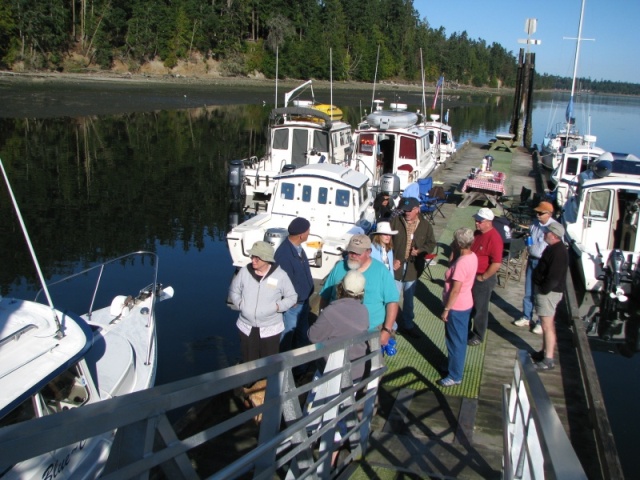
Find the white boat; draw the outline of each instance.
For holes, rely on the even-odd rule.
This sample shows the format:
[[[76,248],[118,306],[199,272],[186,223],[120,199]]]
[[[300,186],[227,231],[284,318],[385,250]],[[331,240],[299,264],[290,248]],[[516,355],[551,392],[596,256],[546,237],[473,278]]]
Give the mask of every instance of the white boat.
[[[456,152],[456,145],[454,140],[451,126],[445,123],[439,121],[441,115],[432,114],[430,117],[430,121],[424,122],[424,126],[428,132],[429,143],[438,163],[443,163]],[[449,116],[447,110],[447,114],[445,117]]]
[[[395,174],[399,179],[399,184],[401,191],[405,189],[407,185],[430,175],[437,166],[437,157],[431,147],[430,139],[430,132],[426,127],[417,113],[407,111],[407,104],[392,103],[389,110],[382,109],[382,100],[376,100],[377,108],[360,123],[354,134],[356,147],[354,168],[365,173],[370,179],[374,186],[380,184],[383,174]]]
[[[315,101],[292,100],[293,95],[299,90],[310,85],[313,81],[309,80],[286,94],[283,107],[273,109],[270,115],[267,152],[263,158],[251,157],[243,160],[242,187],[247,196],[261,195],[267,198],[273,193],[273,178],[289,165],[297,167],[320,163],[343,164],[350,162],[353,151],[352,127],[342,120],[342,111],[333,105],[315,103]],[[289,106],[291,100],[293,105]]]
[[[300,216],[309,220],[311,224],[309,239],[302,245],[309,260],[313,279],[323,280],[336,263],[343,258],[343,250],[354,233],[368,233],[374,221],[375,215],[368,177],[347,167],[326,163],[303,166],[283,173],[273,179],[274,193],[268,203],[266,212],[260,213],[232,229],[227,235],[227,242],[234,266],[240,268],[250,262],[249,250],[256,241],[267,240],[277,248],[287,235],[287,227],[294,218]]]
[[[551,174],[550,179],[556,198],[556,202],[560,207],[565,203],[571,193],[571,186],[576,184],[579,174],[588,169],[592,163],[599,159],[605,152],[602,148],[589,146],[583,147],[574,147],[570,149],[566,149],[561,155],[561,160]]]
[[[627,270],[632,271],[639,261],[640,251],[640,235],[638,231],[640,215],[640,159],[634,155],[605,153],[597,161],[592,163],[590,169],[580,174],[574,192],[565,203],[562,214],[562,221],[566,230],[566,236],[572,249],[577,256],[585,288],[589,291],[599,291],[603,289],[604,265],[613,250],[620,250],[625,260]]]
[[[0,300],[0,426],[5,427],[32,419],[62,412],[151,387],[155,380],[157,357],[155,308],[156,302],[173,297],[173,289],[157,283],[158,256],[150,252],[135,252],[96,266],[47,286],[64,283],[75,291],[86,289],[88,313],[81,316],[37,302],[5,298]],[[114,437],[114,431],[21,462],[0,473],[3,479],[97,478],[105,467]],[[152,284],[136,293],[124,292],[103,308],[93,308],[96,295],[100,295],[100,280],[118,269],[130,268],[135,257],[152,264]]]
[[[585,3],[584,0],[582,2],[579,22],[578,35],[576,39],[576,49],[574,60],[572,84],[569,102],[565,114],[565,122],[555,126],[555,128],[546,133],[540,148],[541,165],[550,170],[555,170],[562,159],[562,154],[568,149],[575,149],[582,148],[593,149],[595,146],[596,137],[590,134],[586,135],[581,134],[575,125],[574,108],[574,98],[580,49],[583,20]]]

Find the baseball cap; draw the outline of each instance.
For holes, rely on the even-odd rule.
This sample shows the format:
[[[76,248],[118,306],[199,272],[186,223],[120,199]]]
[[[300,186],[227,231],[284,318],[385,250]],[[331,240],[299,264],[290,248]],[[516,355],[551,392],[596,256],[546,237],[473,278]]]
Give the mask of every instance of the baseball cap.
[[[554,209],[553,205],[549,202],[544,201],[539,203],[539,204],[535,209],[534,207],[534,211],[538,212],[542,212],[553,213]]]
[[[364,292],[366,280],[363,274],[356,270],[349,270],[345,276],[342,281],[342,286],[345,292],[351,295],[355,296],[362,295]]]
[[[557,222],[552,222],[551,224],[545,227],[547,231],[549,231],[553,233],[560,238],[563,238],[565,233],[565,229],[564,229],[563,225]]]
[[[353,252],[359,254],[361,254],[371,248],[371,242],[368,236],[363,234],[357,234],[352,236],[346,248],[347,252]]]
[[[416,198],[412,197],[405,197],[407,198],[402,198],[400,201],[399,208],[404,211],[411,211],[412,209],[420,206],[419,202]]]
[[[492,221],[493,220],[495,216],[493,212],[488,208],[481,208],[474,216],[473,214],[473,218],[478,221],[488,220]]]

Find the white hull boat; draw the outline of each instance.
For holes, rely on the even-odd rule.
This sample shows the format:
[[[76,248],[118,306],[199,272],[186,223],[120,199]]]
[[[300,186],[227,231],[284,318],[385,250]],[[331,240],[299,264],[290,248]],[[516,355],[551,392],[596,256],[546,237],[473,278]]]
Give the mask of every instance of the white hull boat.
[[[22,422],[95,403],[103,400],[149,388],[154,385],[157,360],[155,308],[157,302],[173,297],[173,289],[157,283],[157,256],[150,252],[136,252],[91,268],[48,286],[65,283],[75,292],[86,288],[90,276],[96,283],[86,290],[89,294],[87,301],[88,313],[80,316],[33,301],[2,298],[0,302],[0,426],[7,429],[18,428]],[[15,465],[0,464],[1,479],[42,479],[97,478],[105,467],[114,437],[114,431],[38,456]],[[152,284],[133,295],[118,295],[107,307],[93,309],[94,302],[100,293],[100,280],[110,274],[111,269],[129,268],[134,258],[145,258],[148,265],[150,257],[153,268]]]
[[[400,190],[404,190],[409,184],[430,175],[437,166],[438,155],[434,151],[429,140],[430,133],[417,113],[406,111],[407,106],[403,104],[391,104],[391,110],[385,110],[381,108],[380,101],[377,101],[379,108],[367,116],[364,121],[360,123],[354,135],[356,144],[355,163],[354,168],[365,173],[370,179],[374,186],[379,185],[383,175],[390,174],[396,175],[399,179]]]
[[[289,101],[297,90],[312,84],[310,80],[285,95],[284,107],[273,109],[270,115],[267,152],[263,158],[251,157],[241,161],[243,169],[236,182],[241,191],[240,193],[249,197],[256,196],[267,198],[273,193],[273,178],[290,166],[300,167],[305,165],[322,163],[345,164],[350,161],[353,151],[352,127],[342,120],[342,112],[336,106],[325,104],[317,104],[313,101],[296,100],[292,101],[293,105],[289,107]],[[234,188],[233,182],[230,175],[230,182]]]
[[[260,213],[232,229],[227,235],[227,242],[234,266],[241,268],[250,262],[249,250],[256,241],[268,241],[276,247],[287,237],[287,228],[291,221],[298,216],[303,217],[311,222],[309,239],[302,245],[309,260],[313,278],[317,280],[324,279],[336,263],[343,258],[343,251],[354,233],[368,233],[374,221],[375,215],[368,177],[347,167],[330,164],[317,164],[305,166],[285,172],[275,177],[273,182],[274,193],[268,203],[266,212]]]
[[[439,121],[440,115],[430,115],[431,121],[425,122],[424,125],[428,133],[429,144],[438,163],[443,163],[456,152],[456,145],[454,140],[451,126],[445,123]]]
[[[588,169],[593,162],[597,161],[600,156],[606,152],[602,148],[587,146],[586,148],[580,147],[567,150],[560,156],[561,160],[550,176],[550,181],[554,186],[554,190],[556,197],[556,203],[561,206],[565,203],[571,193],[571,186],[576,184],[579,174]]]
[[[580,174],[575,190],[563,206],[562,220],[570,246],[577,256],[585,288],[589,291],[599,291],[603,289],[604,265],[613,250],[619,250],[624,258],[625,270],[633,271],[638,262],[640,254],[640,235],[638,231],[640,216],[640,159],[633,155],[605,154],[591,165],[591,169]]]

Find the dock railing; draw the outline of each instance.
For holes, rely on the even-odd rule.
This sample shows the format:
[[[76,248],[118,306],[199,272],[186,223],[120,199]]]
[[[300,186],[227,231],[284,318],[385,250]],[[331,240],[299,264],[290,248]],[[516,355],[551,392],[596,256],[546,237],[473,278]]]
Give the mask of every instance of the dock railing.
[[[512,384],[503,386],[504,451],[503,456],[503,478],[507,480],[529,478],[534,480],[547,478],[558,479],[584,479],[588,478],[564,430],[563,426],[527,352],[519,349],[516,359]]]
[[[280,474],[290,478],[334,478],[347,463],[365,455],[379,382],[386,369],[381,354],[378,331],[366,333],[354,338],[323,344],[317,344],[135,393],[13,425],[0,429],[0,472],[19,462],[74,443],[82,445],[84,440],[105,432],[117,431],[103,474],[102,479],[149,478],[150,472],[160,470],[166,478],[176,479],[248,477],[270,479]],[[195,405],[203,405],[206,400],[241,389],[262,379],[266,379],[264,401],[261,405],[231,413],[214,424],[203,423],[181,438],[167,416]],[[233,450],[233,430],[254,421],[261,414],[255,443],[213,471],[204,471],[188,453],[213,441],[223,442],[225,460]],[[323,376],[303,385],[295,386],[293,368],[328,357]],[[348,353],[351,345],[368,342],[370,353],[351,362]],[[354,385],[351,376],[351,367],[359,364],[367,365],[365,376]],[[300,400],[313,389],[316,395],[311,408],[304,409]],[[332,455],[343,446],[349,446],[349,454],[338,456],[337,464],[332,467]],[[334,435],[339,428],[341,435]]]

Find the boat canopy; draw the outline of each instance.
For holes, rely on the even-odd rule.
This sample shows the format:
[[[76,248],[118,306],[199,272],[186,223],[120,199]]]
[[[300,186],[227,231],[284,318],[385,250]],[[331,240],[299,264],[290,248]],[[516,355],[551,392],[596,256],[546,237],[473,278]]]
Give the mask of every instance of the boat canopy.
[[[280,108],[276,108],[271,111],[270,117],[272,121],[278,117],[287,115],[292,116],[308,117],[322,119],[325,123],[326,127],[330,128],[332,124],[331,116],[321,111],[314,108],[300,107],[284,107]]]

